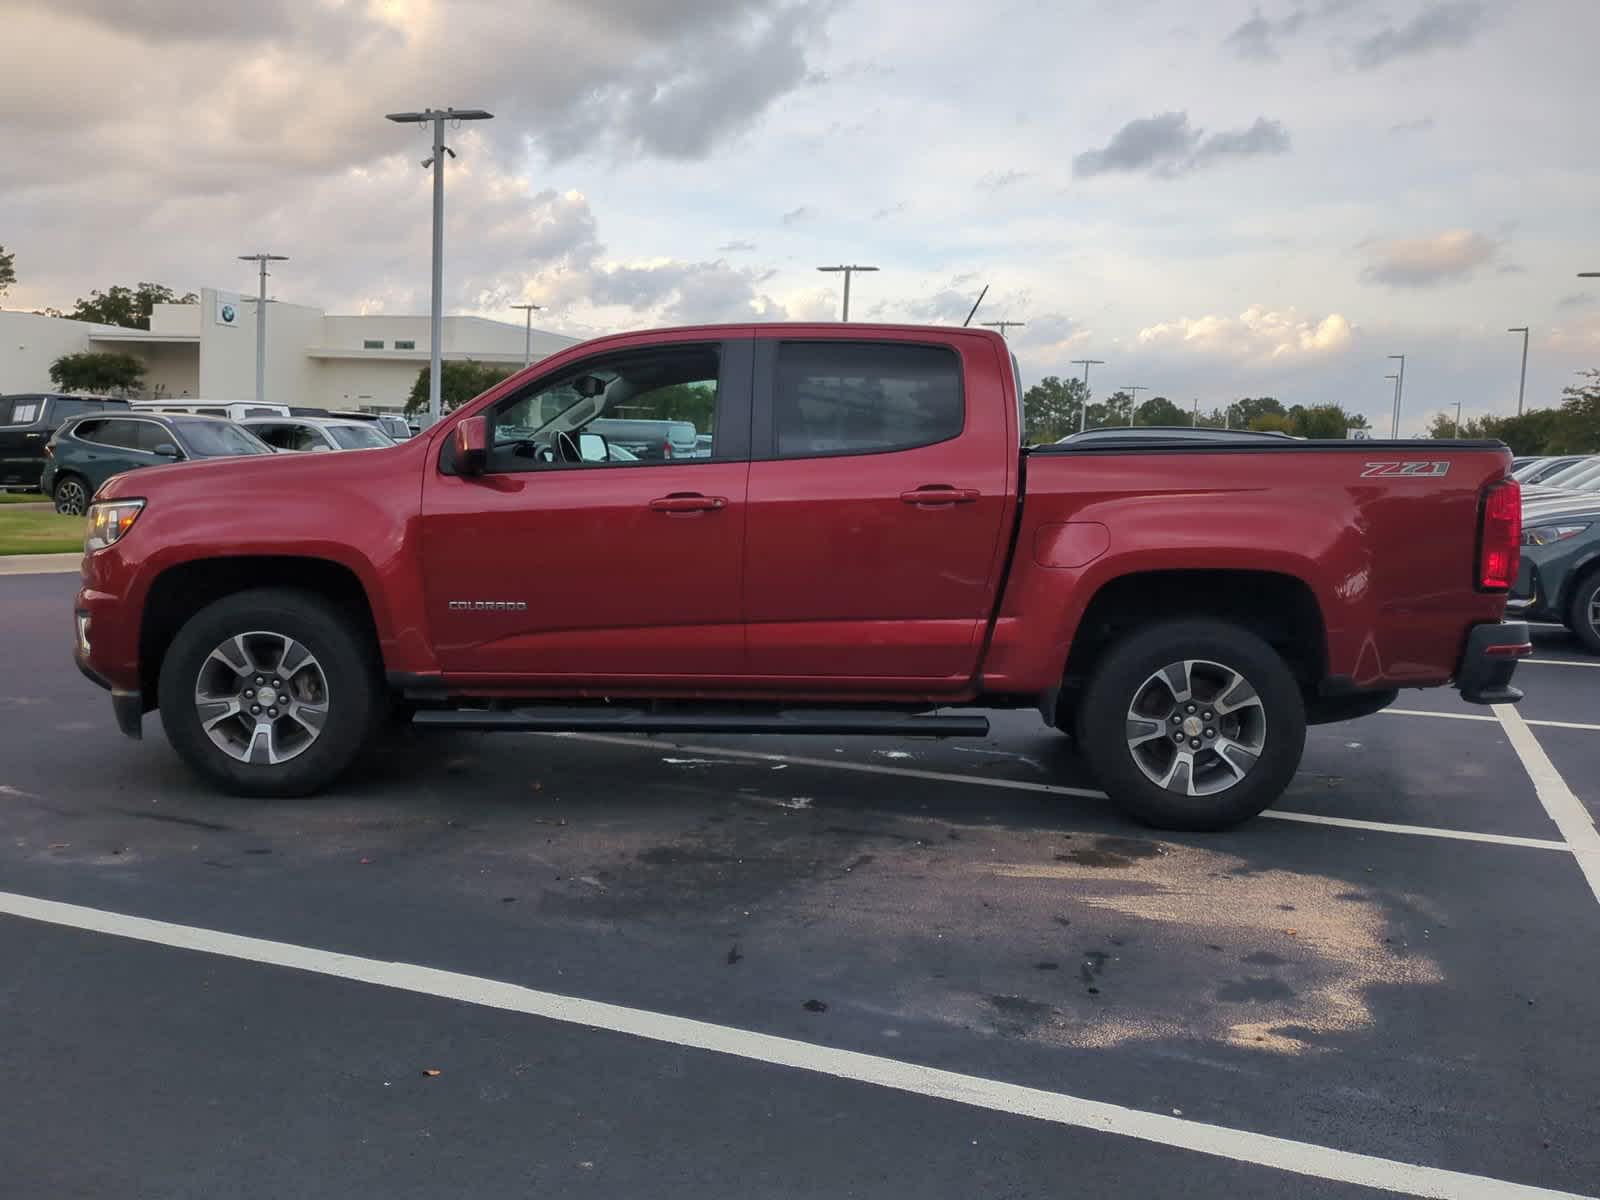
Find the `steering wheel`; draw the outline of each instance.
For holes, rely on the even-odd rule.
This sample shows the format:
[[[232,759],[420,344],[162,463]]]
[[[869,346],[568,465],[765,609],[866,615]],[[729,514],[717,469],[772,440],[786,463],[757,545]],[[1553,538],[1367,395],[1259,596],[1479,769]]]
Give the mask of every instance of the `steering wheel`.
[[[583,460],[576,440],[568,433],[564,431],[556,432],[554,443],[555,455],[563,464],[581,464]]]

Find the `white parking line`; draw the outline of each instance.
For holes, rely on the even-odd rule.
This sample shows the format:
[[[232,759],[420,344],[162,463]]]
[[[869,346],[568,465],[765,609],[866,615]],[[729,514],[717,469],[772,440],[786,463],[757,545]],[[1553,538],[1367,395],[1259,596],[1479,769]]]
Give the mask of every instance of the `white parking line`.
[[[1493,715],[1445,712],[1441,711],[1389,708],[1382,711],[1382,715],[1438,718],[1442,719],[1487,722],[1498,722],[1498,718]],[[1525,724],[1536,727],[1568,729],[1583,731],[1600,732],[1600,724],[1523,718]]]
[[[677,1016],[532,989],[500,981],[413,964],[385,961],[0,892],[0,912],[14,917],[471,1004],[812,1073],[1103,1134],[1114,1135],[1305,1176],[1440,1200],[1594,1200],[1571,1193],[1388,1159],[1125,1107],[1100,1101]]]
[[[1600,668],[1600,661],[1554,660],[1546,659],[1527,658],[1520,660],[1520,665],[1553,665],[1579,667]]]
[[[1600,902],[1600,834],[1589,812],[1571,790],[1514,706],[1496,704],[1494,711],[1530,778],[1543,805],[1565,841],[1571,848],[1595,898]]]
[[[905,777],[942,782],[1099,799],[1109,798],[1104,791],[1019,780],[858,763],[846,760],[738,750],[644,739],[641,735],[553,733],[544,736],[649,750],[654,749],[701,756],[721,756],[727,759],[799,765],[839,771]],[[1388,833],[1572,852],[1571,845],[1558,841],[1372,821],[1270,809],[1260,814],[1263,818]]]

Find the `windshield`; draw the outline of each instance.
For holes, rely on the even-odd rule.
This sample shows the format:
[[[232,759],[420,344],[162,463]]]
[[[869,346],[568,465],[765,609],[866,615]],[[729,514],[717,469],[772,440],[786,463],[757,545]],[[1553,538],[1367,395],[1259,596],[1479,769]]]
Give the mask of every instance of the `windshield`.
[[[1573,481],[1585,475],[1597,465],[1595,459],[1584,459],[1540,480],[1541,486],[1560,487],[1570,486]]]
[[[191,456],[198,458],[252,455],[272,453],[271,448],[248,431],[230,422],[215,420],[174,420],[172,424]]]
[[[393,445],[392,441],[374,425],[331,425],[324,428],[341,449],[350,449],[379,448]]]

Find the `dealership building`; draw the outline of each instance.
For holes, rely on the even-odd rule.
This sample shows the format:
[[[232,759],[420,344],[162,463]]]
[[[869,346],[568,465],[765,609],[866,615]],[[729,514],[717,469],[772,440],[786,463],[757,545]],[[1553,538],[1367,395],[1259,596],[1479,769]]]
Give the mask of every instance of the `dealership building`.
[[[256,299],[205,288],[198,304],[156,304],[148,331],[13,311],[0,311],[0,394],[53,390],[48,368],[61,355],[84,352],[120,352],[136,357],[145,365],[144,398],[199,398],[218,401],[255,399]],[[269,402],[330,408],[403,409],[419,372],[431,356],[429,316],[332,315],[310,306],[268,301],[264,398]],[[470,316],[444,316],[441,352],[445,361],[474,361],[518,368],[524,361],[525,325]],[[535,361],[574,343],[574,339],[534,328],[530,355]]]

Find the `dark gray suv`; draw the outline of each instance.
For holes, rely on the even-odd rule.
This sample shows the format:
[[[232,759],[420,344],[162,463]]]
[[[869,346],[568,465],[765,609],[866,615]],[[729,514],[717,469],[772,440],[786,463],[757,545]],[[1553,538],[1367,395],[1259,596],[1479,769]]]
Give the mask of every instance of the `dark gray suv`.
[[[1591,652],[1600,653],[1600,493],[1566,493],[1525,500],[1523,512],[1523,541],[1520,573],[1508,607],[1508,615],[1525,619],[1554,621],[1566,625]]]
[[[68,418],[107,409],[128,409],[127,400],[104,397],[40,393],[0,395],[0,489],[34,490],[38,488],[45,461],[45,448],[51,436]]]

